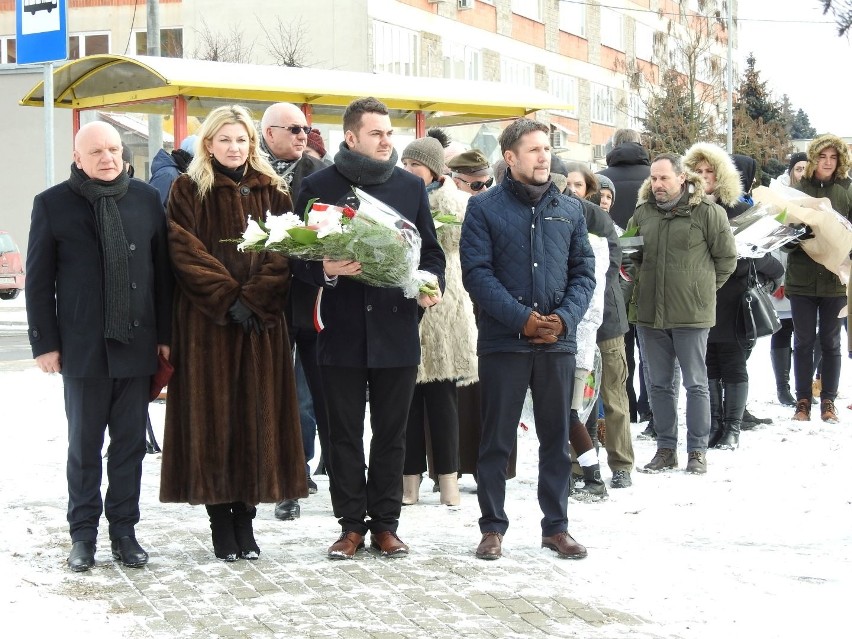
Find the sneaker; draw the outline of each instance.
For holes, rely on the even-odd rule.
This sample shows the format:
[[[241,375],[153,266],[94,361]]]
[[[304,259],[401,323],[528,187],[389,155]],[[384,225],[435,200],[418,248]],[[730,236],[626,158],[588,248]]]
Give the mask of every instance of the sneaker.
[[[307,485],[309,494],[316,494],[318,490],[318,487],[314,480],[309,476],[307,478]]]
[[[615,489],[620,488],[626,488],[632,486],[632,479],[629,471],[621,470],[617,470],[612,473],[611,488]]]
[[[643,467],[642,472],[654,473],[663,471],[668,469],[677,468],[678,462],[675,449],[665,448],[661,448],[656,451],[654,456],[650,462]]]
[[[821,400],[820,408],[822,421],[834,424],[839,423],[839,420],[834,402],[828,399]]]
[[[686,468],[686,473],[697,474],[705,474],[707,471],[706,455],[704,451],[698,450],[688,452],[688,462]]]
[[[799,399],[796,404],[796,409],[793,418],[794,421],[810,421],[811,407],[811,399]]]

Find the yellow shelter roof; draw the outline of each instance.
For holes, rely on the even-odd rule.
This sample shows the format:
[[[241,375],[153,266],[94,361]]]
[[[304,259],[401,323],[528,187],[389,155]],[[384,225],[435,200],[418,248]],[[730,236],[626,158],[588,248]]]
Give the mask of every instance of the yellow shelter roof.
[[[187,100],[187,115],[203,116],[221,104],[236,103],[262,111],[268,103],[283,101],[312,105],[314,121],[339,122],[342,109],[356,97],[373,96],[383,101],[392,111],[392,118],[407,120],[417,111],[423,111],[430,124],[448,124],[519,117],[541,109],[563,109],[567,106],[545,91],[490,82],[402,76],[331,70],[231,63],[163,57],[108,55],[93,55],[56,67],[53,74],[55,107],[65,108],[131,111],[145,113],[171,113],[174,98],[181,95]],[[20,102],[27,106],[44,106],[44,87],[41,81]]]

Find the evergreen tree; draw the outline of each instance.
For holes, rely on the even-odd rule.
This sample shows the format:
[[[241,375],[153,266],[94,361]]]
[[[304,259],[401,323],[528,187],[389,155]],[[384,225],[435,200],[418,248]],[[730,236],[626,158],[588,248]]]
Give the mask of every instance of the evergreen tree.
[[[815,128],[810,123],[808,115],[801,109],[798,110],[793,117],[790,134],[793,139],[811,139],[816,137],[817,133]]]
[[[766,86],[767,82],[761,82],[760,73],[756,68],[756,58],[752,52],[747,59],[747,67],[738,91],[738,104],[742,104],[751,119],[756,121],[761,120],[766,124],[782,119],[782,108],[777,102],[773,101]]]

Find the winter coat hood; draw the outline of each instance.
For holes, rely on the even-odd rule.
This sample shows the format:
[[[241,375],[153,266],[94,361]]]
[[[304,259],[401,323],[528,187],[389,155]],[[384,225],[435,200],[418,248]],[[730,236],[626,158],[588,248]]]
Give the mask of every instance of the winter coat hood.
[[[685,184],[690,195],[687,204],[692,207],[696,206],[704,200],[704,191],[705,183],[702,177],[688,170],[685,170],[686,178]],[[655,202],[651,188],[651,182],[650,177],[644,181],[639,190],[637,203],[637,207],[647,202]]]
[[[808,162],[805,171],[805,177],[810,178],[812,177],[817,166],[817,163],[820,152],[829,147],[834,147],[838,152],[838,163],[834,179],[842,179],[847,177],[852,164],[850,157],[850,153],[846,143],[840,138],[832,134],[824,134],[814,139],[808,147],[807,152],[807,158]]]
[[[742,190],[744,195],[750,197],[749,194],[753,186],[757,170],[757,161],[749,156],[734,153],[731,157],[736,167],[740,174]]]
[[[620,145],[612,149],[606,156],[606,162],[608,167],[624,165],[650,165],[650,158],[647,150],[638,143],[631,142]]]
[[[707,143],[696,143],[685,152],[683,159],[684,167],[693,172],[698,164],[705,161],[712,167],[716,175],[716,187],[714,193],[719,203],[726,207],[730,207],[737,203],[743,192],[740,173],[729,155],[723,150],[715,145]]]

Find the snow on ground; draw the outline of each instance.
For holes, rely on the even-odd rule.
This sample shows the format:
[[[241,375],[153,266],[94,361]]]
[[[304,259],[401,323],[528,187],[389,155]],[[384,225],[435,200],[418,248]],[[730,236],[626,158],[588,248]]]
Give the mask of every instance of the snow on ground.
[[[852,585],[852,491],[848,466],[852,460],[852,363],[844,358],[838,405],[841,424],[793,423],[790,409],[777,405],[766,339],[761,340],[750,360],[752,413],[774,418],[774,425],[743,433],[738,451],[709,451],[707,476],[690,476],[680,471],[648,476],[634,471],[632,489],[611,490],[608,502],[569,504],[570,532],[590,550],[587,560],[557,563],[566,595],[595,606],[625,611],[649,621],[639,629],[589,628],[586,637],[788,637],[841,635]],[[0,616],[37,635],[54,631],[66,637],[142,637],[130,614],[113,614],[108,590],[125,578],[120,570],[105,569],[83,578],[66,570],[64,563],[69,547],[65,517],[65,424],[61,376],[46,376],[30,366],[0,366],[3,448],[0,474]],[[471,557],[478,540],[478,510],[471,477],[462,477],[462,505],[453,509],[440,506],[427,478],[423,485],[420,504],[403,509],[399,534],[413,549],[403,568],[412,579],[436,579],[432,557],[447,555],[482,572],[482,583],[469,584],[459,594],[497,591],[533,593],[562,586],[548,582],[548,563],[526,560],[537,546],[540,514],[535,498],[537,444],[533,428],[519,432],[518,476],[507,486],[507,509],[512,523],[504,542],[505,557],[497,562],[479,562]],[[302,502],[302,517],[298,522],[278,523],[268,505],[259,507],[258,536],[267,561],[284,552],[292,562],[323,567],[325,549],[338,534],[323,476],[318,494]],[[159,457],[147,456],[143,481],[141,540],[177,523],[205,540],[207,523],[201,508],[158,503]],[[167,545],[150,549],[161,573],[171,570],[180,576],[182,548]],[[634,438],[645,425],[632,425],[637,466],[649,462],[656,444]],[[151,417],[160,436],[162,431],[163,405],[152,404]],[[104,521],[98,560],[109,562]],[[682,469],[687,459],[683,441],[678,452]],[[210,561],[210,575],[216,575],[221,565]]]

